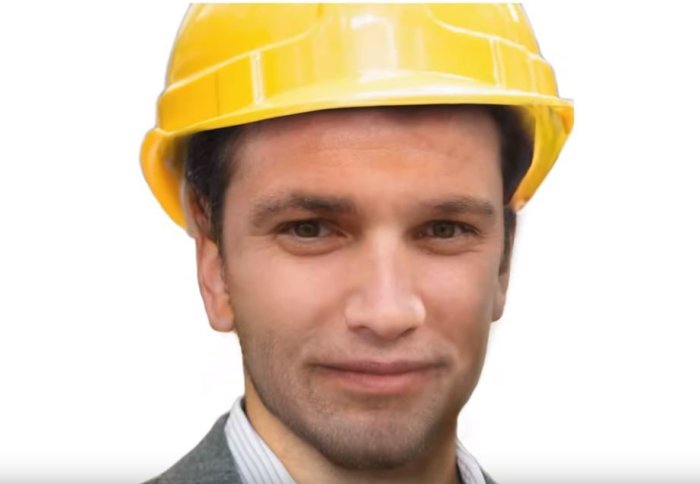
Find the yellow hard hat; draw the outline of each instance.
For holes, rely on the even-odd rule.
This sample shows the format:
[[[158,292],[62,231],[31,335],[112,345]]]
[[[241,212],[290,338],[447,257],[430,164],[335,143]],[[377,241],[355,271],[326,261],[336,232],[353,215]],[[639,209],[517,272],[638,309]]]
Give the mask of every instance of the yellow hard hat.
[[[183,175],[181,140],[196,132],[311,111],[349,107],[436,104],[496,104],[517,106],[527,111],[534,126],[534,151],[532,163],[509,204],[517,210],[531,198],[557,157],[573,125],[573,103],[558,97],[554,71],[543,58],[522,6],[509,4],[385,4],[293,4],[227,5],[191,5],[180,28],[171,55],[165,89],[158,101],[157,125],[144,137],[140,162],[149,187],[171,218],[184,228],[185,220],[180,193]]]

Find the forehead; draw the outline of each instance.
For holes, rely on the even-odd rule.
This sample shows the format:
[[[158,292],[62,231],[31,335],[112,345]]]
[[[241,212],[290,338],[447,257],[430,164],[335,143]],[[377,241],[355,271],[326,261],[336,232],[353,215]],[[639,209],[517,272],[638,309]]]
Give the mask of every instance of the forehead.
[[[341,109],[307,113],[268,120],[245,126],[238,147],[236,161],[241,165],[236,168],[244,171],[255,166],[255,160],[270,155],[287,155],[290,148],[295,149],[297,153],[336,148],[363,149],[402,147],[418,150],[432,151],[452,155],[454,150],[463,153],[499,150],[499,128],[489,113],[480,106],[405,106]],[[406,140],[410,140],[408,147],[401,143]]]
[[[231,185],[251,190],[247,195],[252,196],[261,191],[271,192],[286,189],[307,189],[313,184],[357,193],[375,184],[384,191],[401,188],[448,189],[458,191],[467,188],[500,186],[500,139],[498,126],[487,111],[476,106],[412,106],[406,107],[359,108],[316,112],[274,119],[246,126],[234,154],[235,172]]]

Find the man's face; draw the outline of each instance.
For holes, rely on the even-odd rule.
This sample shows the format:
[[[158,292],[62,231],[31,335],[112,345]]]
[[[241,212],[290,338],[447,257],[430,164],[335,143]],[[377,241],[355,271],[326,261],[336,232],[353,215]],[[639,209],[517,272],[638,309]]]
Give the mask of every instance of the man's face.
[[[508,276],[500,268],[504,240],[498,128],[485,112],[460,108],[427,108],[408,111],[361,109],[313,113],[264,122],[249,130],[237,153],[238,167],[226,194],[221,249],[223,256],[220,260],[214,243],[202,237],[198,241],[200,283],[210,319],[216,330],[237,330],[244,359],[248,413],[266,413],[331,461],[346,468],[390,468],[409,462],[437,440],[453,439],[457,415],[475,387],[484,361],[490,323],[501,316]]]

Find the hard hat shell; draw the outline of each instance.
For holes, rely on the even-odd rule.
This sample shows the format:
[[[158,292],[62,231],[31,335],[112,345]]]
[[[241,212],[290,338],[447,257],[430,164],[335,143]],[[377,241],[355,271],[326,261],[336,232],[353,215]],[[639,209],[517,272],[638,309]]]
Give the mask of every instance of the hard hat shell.
[[[522,6],[509,4],[322,4],[196,5],[190,6],[178,33],[169,63],[165,89],[158,101],[157,125],[144,137],[140,162],[149,187],[171,218],[184,228],[185,218],[180,194],[183,175],[181,151],[182,140],[196,132],[317,110],[352,107],[439,104],[495,104],[517,106],[534,127],[534,151],[532,163],[509,204],[517,210],[529,200],[553,165],[573,125],[573,104],[558,96],[554,72],[542,56]]]

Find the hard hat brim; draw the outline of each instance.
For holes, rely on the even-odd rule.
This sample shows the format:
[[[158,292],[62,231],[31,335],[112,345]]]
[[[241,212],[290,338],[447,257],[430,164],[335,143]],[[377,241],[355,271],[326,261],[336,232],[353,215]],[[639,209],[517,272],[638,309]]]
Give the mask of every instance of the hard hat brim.
[[[493,104],[514,106],[528,111],[534,124],[534,154],[531,166],[510,202],[517,210],[527,202],[549,170],[573,126],[573,105],[571,101],[557,97],[484,85],[472,80],[446,74],[406,72],[403,76],[394,72],[390,75],[366,75],[358,79],[323,83],[284,92],[242,109],[222,113],[205,121],[175,128],[169,131],[161,128],[152,129],[144,140],[141,152],[141,165],[147,182],[164,209],[178,225],[185,227],[185,218],[181,199],[182,163],[179,146],[186,137],[192,133],[307,112],[331,109],[378,106],[424,105],[443,104]],[[219,104],[225,105],[225,100],[218,99]]]

